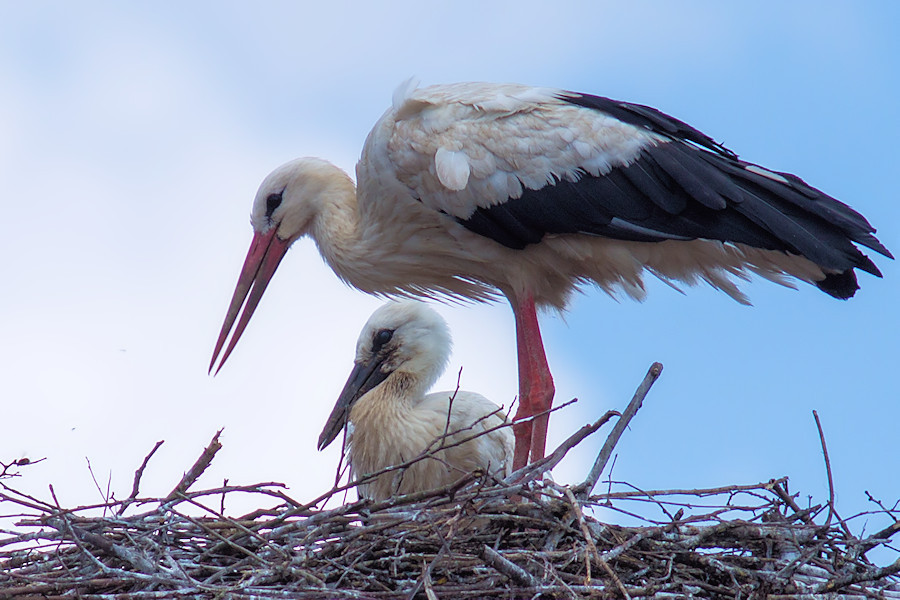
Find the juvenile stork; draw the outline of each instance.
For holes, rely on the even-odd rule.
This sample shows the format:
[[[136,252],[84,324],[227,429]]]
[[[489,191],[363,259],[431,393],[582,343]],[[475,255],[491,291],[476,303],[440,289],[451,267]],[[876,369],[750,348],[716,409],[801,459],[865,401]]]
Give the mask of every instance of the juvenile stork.
[[[810,283],[836,298],[850,298],[858,288],[854,268],[879,276],[879,270],[855,243],[891,257],[863,216],[795,176],[748,163],[701,132],[650,107],[555,89],[467,82],[416,89],[410,84],[396,91],[393,104],[370,131],[357,166],[357,187],[342,170],[320,159],[302,157],[279,167],[262,182],[250,213],[254,236],[210,364],[212,369],[243,304],[244,310],[218,368],[231,353],[289,245],[306,234],[314,238],[324,259],[341,279],[364,292],[390,296],[439,296],[484,301],[503,293],[515,314],[519,371],[518,421],[549,409],[554,391],[536,318],[536,306],[562,309],[574,288],[591,282],[612,295],[620,290],[639,301],[645,294],[643,276],[645,271],[671,284],[707,282],[742,303],[748,303],[731,278],[746,279],[754,273],[788,286],[792,278]],[[515,468],[544,455],[547,415],[515,425]]]
[[[319,451],[328,446],[348,422],[348,458],[352,477],[356,479],[428,454],[404,469],[384,473],[357,486],[362,497],[379,501],[395,495],[445,487],[466,474],[480,469],[503,478],[511,472],[514,440],[509,427],[487,431],[506,422],[502,409],[479,394],[460,390],[425,394],[443,372],[449,359],[451,339],[447,324],[436,312],[420,302],[407,300],[400,302],[390,302],[375,311],[364,326],[357,342],[354,367],[319,438]]]

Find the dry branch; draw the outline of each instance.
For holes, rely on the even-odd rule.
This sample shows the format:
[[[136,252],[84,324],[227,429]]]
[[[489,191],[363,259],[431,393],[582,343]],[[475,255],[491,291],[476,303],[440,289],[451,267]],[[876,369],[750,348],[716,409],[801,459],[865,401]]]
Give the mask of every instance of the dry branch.
[[[174,499],[181,497],[188,489],[199,478],[209,465],[218,451],[222,447],[218,439],[223,430],[218,430],[211,441],[191,468],[184,475],[176,487],[169,493],[163,502],[168,502]],[[136,480],[139,478],[136,473]]]
[[[664,366],[656,361],[651,366],[642,382],[636,391],[631,401],[608,437],[586,479],[577,488],[576,493],[580,496],[586,496],[590,494],[597,482],[616,444],[633,417],[641,407],[643,401],[653,384],[660,375]]]

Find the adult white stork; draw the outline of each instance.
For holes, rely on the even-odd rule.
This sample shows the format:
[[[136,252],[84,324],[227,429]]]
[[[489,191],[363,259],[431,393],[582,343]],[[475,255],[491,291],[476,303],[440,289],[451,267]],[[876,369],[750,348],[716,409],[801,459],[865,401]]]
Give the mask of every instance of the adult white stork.
[[[393,103],[368,135],[357,168],[357,187],[346,173],[324,160],[303,157],[276,168],[261,184],[250,213],[254,236],[211,361],[211,370],[246,298],[245,308],[222,359],[223,364],[241,335],[288,246],[304,234],[313,237],[324,259],[341,279],[364,292],[388,296],[441,296],[483,301],[505,294],[515,314],[519,372],[519,404],[516,421],[549,410],[554,390],[538,327],[535,307],[563,308],[574,287],[591,282],[613,295],[618,289],[639,300],[644,296],[644,271],[670,283],[705,281],[742,303],[748,302],[731,280],[756,274],[786,285],[793,278],[812,283],[835,298],[850,298],[858,288],[854,268],[880,276],[878,268],[855,244],[892,256],[874,236],[874,228],[856,211],[793,176],[739,160],[737,155],[689,125],[649,107],[555,89],[467,82],[416,89],[410,84],[396,91]],[[516,425],[516,468],[544,455],[547,415]]]
[[[510,428],[491,429],[506,422],[502,409],[479,394],[460,390],[425,394],[445,369],[450,354],[451,336],[445,321],[422,302],[389,302],[375,311],[364,326],[357,341],[354,367],[319,438],[319,450],[329,445],[349,421],[347,457],[355,480],[428,454],[402,470],[390,471],[358,485],[362,497],[380,501],[395,495],[440,488],[453,483],[463,475],[480,469],[503,478],[511,472],[514,441]]]

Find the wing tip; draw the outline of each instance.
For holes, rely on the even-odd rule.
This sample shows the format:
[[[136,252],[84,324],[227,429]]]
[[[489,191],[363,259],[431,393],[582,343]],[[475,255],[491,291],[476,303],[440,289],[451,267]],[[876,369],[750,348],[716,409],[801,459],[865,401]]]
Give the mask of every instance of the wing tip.
[[[827,274],[823,280],[814,282],[819,289],[833,297],[838,299],[845,300],[854,296],[859,287],[854,269],[852,268],[840,273]]]

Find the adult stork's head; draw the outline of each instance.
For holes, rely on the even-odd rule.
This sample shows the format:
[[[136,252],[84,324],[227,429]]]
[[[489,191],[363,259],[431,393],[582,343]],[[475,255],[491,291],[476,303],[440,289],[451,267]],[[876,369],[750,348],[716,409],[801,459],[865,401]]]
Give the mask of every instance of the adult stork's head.
[[[330,197],[352,193],[353,183],[345,173],[330,163],[319,158],[299,158],[280,166],[267,176],[258,189],[251,212],[251,224],[253,228],[253,237],[210,363],[211,372],[243,305],[243,311],[219,365],[220,370],[239,339],[257,306],[268,284],[291,244],[299,238],[309,233],[324,202]]]
[[[375,311],[364,326],[357,343],[353,369],[318,440],[318,449],[323,449],[332,442],[344,426],[355,403],[367,393],[380,385],[393,385],[403,389],[404,394],[388,394],[389,397],[421,398],[443,372],[449,359],[451,347],[451,337],[447,324],[437,313],[422,302],[406,300],[389,302]]]

